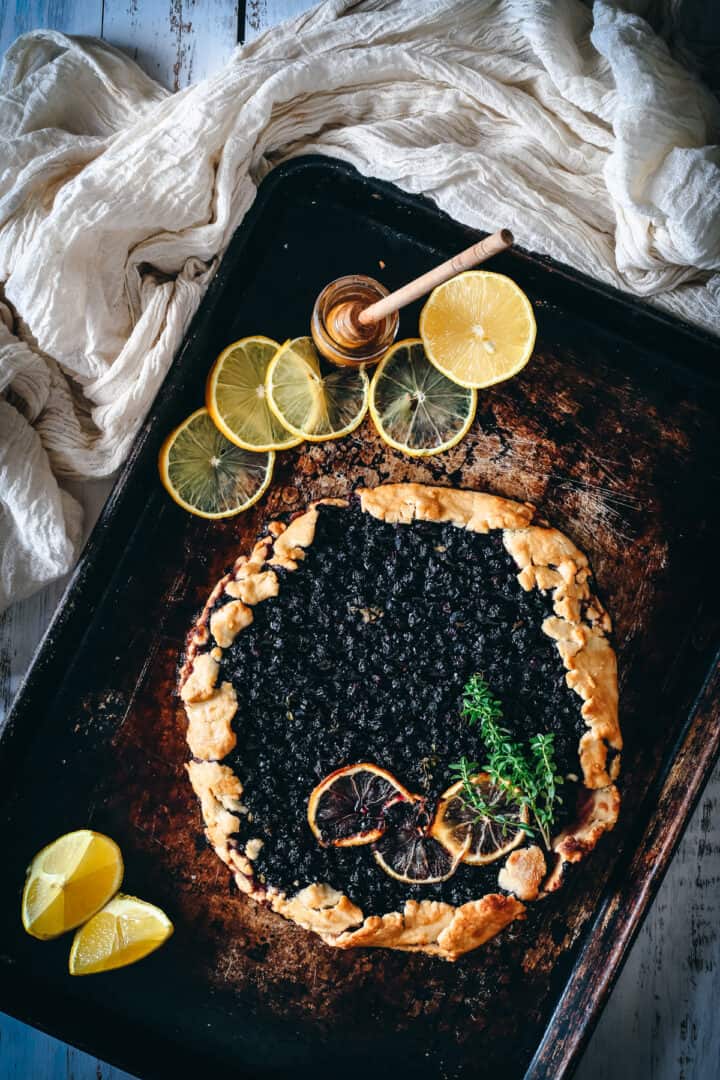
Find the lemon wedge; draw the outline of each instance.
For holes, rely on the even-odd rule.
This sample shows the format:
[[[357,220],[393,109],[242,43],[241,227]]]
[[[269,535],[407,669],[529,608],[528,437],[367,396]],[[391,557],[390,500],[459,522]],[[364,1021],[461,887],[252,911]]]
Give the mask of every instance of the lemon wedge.
[[[108,971],[134,963],[159,948],[173,933],[173,924],[164,912],[154,905],[134,897],[119,893],[76,932],[69,957],[69,970],[71,975],[85,975]]]
[[[120,887],[124,870],[121,852],[116,843],[107,836],[87,829],[66,833],[38,853],[28,869],[22,900],[22,920],[25,930],[34,937],[43,940],[52,939],[82,924],[107,903]]]

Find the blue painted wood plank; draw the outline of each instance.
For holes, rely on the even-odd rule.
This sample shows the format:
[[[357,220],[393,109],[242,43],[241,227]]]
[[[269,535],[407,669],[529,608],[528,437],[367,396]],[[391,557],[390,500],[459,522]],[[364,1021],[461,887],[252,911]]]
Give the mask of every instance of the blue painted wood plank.
[[[102,28],[103,0],[18,0],[0,0],[0,56],[18,36],[32,29],[41,28],[57,29],[69,34],[91,35],[99,36]]]
[[[720,1026],[717,1007],[720,1000],[720,769],[719,765],[701,798],[617,984],[604,1011],[575,1077],[579,1080],[714,1080],[720,1077]]]
[[[270,27],[295,16],[309,9],[315,5],[307,0],[246,0],[245,11],[245,26],[242,41],[250,41]]]
[[[134,1080],[129,1075],[46,1035],[28,1028],[11,1017],[0,1014],[0,1077],[4,1080]]]
[[[135,0],[105,0],[102,35],[105,40],[132,56],[145,71],[168,89],[175,90],[181,89],[214,73],[228,60],[237,44],[238,30],[238,8],[236,0],[204,0],[200,5],[188,0],[153,0],[147,3],[139,3]]]

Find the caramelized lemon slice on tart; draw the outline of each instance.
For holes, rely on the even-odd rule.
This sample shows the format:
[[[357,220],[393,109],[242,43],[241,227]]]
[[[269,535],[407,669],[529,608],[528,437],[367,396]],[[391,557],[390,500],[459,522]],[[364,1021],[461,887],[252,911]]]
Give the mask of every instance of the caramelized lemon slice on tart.
[[[387,812],[391,806],[402,801],[412,802],[416,798],[386,770],[371,763],[362,763],[343,767],[328,775],[311,793],[307,812],[308,822],[313,833],[322,845],[343,847],[367,844],[379,839],[385,833]]]
[[[383,871],[396,880],[411,884],[432,884],[444,882],[452,876],[463,859],[469,845],[468,838],[458,851],[451,851],[441,842],[429,833],[424,799],[415,804],[400,804],[390,811],[390,818],[385,834],[373,847],[374,858]]]
[[[519,809],[516,803],[508,800],[506,791],[500,786],[493,784],[487,773],[480,773],[472,778],[472,782],[477,788],[494,817],[509,819],[511,824],[504,824],[490,817],[481,815],[479,811],[462,798],[464,784],[461,780],[451,786],[440,798],[436,814],[429,832],[452,856],[460,855],[463,862],[473,865],[483,865],[497,860],[521,844],[528,834],[517,823],[528,824],[529,812],[526,806]]]

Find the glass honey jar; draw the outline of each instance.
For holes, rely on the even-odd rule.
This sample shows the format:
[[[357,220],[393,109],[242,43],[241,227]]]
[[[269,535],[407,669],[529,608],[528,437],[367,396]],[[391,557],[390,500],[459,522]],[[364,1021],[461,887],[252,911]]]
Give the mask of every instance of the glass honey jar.
[[[338,278],[327,285],[316,299],[311,319],[311,334],[316,347],[323,357],[336,365],[347,366],[377,363],[397,337],[399,318],[397,311],[367,325],[358,321],[359,313],[388,295],[388,290],[379,282],[368,276],[356,274]]]

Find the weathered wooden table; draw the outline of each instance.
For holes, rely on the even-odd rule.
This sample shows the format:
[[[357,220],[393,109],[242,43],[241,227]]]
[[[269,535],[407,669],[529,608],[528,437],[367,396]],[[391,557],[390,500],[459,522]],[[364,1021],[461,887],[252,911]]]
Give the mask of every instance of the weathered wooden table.
[[[720,1076],[720,1021],[717,1010],[720,984],[720,768],[704,794],[579,1069],[579,1080],[714,1080]],[[210,0],[32,0],[0,0],[0,56],[17,35],[36,27],[52,27],[68,33],[99,36],[129,53],[150,75],[173,90],[208,76],[227,60],[238,41],[249,40],[276,23],[311,6],[306,0]],[[120,1080],[127,1075],[0,1014],[0,1080]],[[59,582],[0,616],[0,725],[61,595],[65,583]],[[110,480],[69,486],[85,507],[88,533],[110,489]]]

